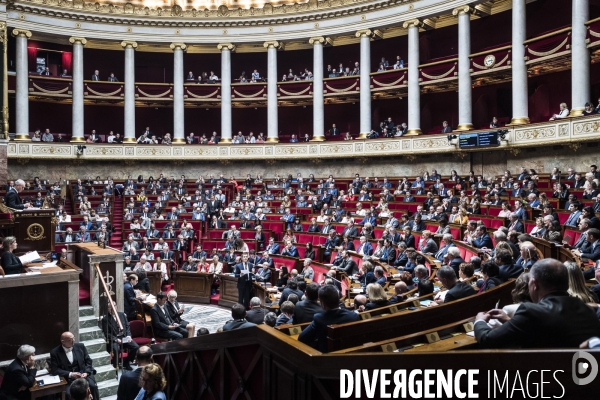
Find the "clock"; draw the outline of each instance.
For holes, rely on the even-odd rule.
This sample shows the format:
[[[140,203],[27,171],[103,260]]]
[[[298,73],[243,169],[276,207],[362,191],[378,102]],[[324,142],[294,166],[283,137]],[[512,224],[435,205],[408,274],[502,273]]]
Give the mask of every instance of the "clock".
[[[494,55],[487,55],[484,59],[484,65],[488,68],[492,68],[495,64],[496,60]]]

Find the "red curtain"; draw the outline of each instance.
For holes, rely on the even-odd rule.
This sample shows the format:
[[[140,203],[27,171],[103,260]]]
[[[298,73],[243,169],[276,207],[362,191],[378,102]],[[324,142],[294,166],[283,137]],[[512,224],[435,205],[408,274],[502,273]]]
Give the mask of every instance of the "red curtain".
[[[62,55],[62,69],[66,69],[67,70],[67,74],[72,75],[72,52],[63,52]],[[58,71],[59,76],[62,72],[63,71]]]
[[[36,72],[37,68],[37,48],[33,47],[28,47],[28,70],[34,72]]]

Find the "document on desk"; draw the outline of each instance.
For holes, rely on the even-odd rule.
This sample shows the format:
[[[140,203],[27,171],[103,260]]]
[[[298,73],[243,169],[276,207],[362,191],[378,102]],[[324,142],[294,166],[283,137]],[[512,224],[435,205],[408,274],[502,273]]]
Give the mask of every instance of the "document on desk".
[[[60,377],[56,375],[46,375],[35,379],[37,379],[39,381],[43,381],[44,385],[47,385],[60,383]]]
[[[32,267],[27,267],[32,271],[37,271],[48,268],[54,267],[57,265],[57,261],[54,261],[50,263],[44,263],[43,266],[39,267],[36,266]]]
[[[37,251],[33,251],[19,257],[20,260],[22,264],[24,264],[40,260],[40,257]]]

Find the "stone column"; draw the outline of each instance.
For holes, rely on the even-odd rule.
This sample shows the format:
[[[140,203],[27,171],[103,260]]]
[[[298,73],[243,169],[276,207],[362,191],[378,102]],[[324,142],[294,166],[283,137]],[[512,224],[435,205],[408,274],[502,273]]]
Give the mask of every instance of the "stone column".
[[[236,46],[230,43],[221,43],[216,46],[221,52],[221,136],[220,143],[232,143],[232,105],[231,82],[231,52],[234,51]]]
[[[453,15],[458,16],[458,28],[459,32],[458,37],[459,41],[458,58],[458,87],[459,121],[457,130],[469,130],[473,129],[472,118],[472,91],[470,69],[470,55],[471,51],[470,46],[471,39],[470,34],[470,16],[473,10],[470,6],[462,6],[453,10]]]
[[[325,141],[324,132],[325,128],[324,123],[324,85],[323,80],[324,76],[323,57],[323,46],[329,42],[330,42],[330,38],[318,37],[309,38],[309,43],[313,45],[313,136],[312,141]]]
[[[524,42],[526,39],[526,0],[513,0],[512,5],[512,58],[511,62],[512,70],[512,117],[510,124],[518,125],[519,124],[528,124],[530,121],[528,115],[528,99],[527,76],[527,69],[525,61],[525,47]]]
[[[183,43],[171,43],[170,46],[174,53],[173,103],[173,115],[174,119],[173,124],[173,138],[172,142],[175,144],[185,144],[184,119],[184,78],[183,57],[183,53],[187,46]]]
[[[135,120],[135,51],[138,46],[136,42],[132,41],[123,41],[120,45],[124,48],[125,54],[125,67],[124,90],[124,132],[123,143],[136,143]]]
[[[356,31],[355,37],[360,38],[360,128],[359,139],[365,139],[369,134],[372,128],[371,119],[371,103],[370,80],[370,68],[371,64],[370,53],[370,41],[373,36],[373,31],[369,29]]]
[[[572,65],[571,69],[572,75],[572,100],[570,116],[581,116],[585,107],[585,103],[590,101],[590,55],[586,43],[587,28],[585,22],[589,20],[589,0],[572,0],[572,50],[571,59]]]
[[[69,41],[73,46],[73,60],[72,83],[72,135],[71,142],[84,142],[84,84],[83,55],[83,47],[87,42],[86,38],[76,37],[71,37]]]
[[[9,122],[8,99],[8,75],[7,56],[8,34],[6,22],[0,22],[0,34],[2,49],[2,65],[2,93],[0,110],[2,114],[2,125],[0,128],[0,139],[9,139]],[[4,152],[0,156],[3,154],[4,160],[6,160],[6,153]],[[4,162],[4,167],[6,167],[6,162]],[[0,171],[0,178],[2,175]]]
[[[268,58],[267,88],[268,92],[268,136],[266,141],[272,143],[278,143],[278,108],[277,85],[277,49],[283,49],[283,43],[278,41],[268,41],[264,43],[264,47],[267,48]]]
[[[408,30],[408,130],[405,136],[417,135],[421,134],[420,123],[420,96],[419,73],[419,28],[423,25],[421,21],[417,19],[404,22],[403,27]]]
[[[30,140],[29,131],[28,84],[28,78],[29,70],[28,63],[27,44],[28,40],[32,35],[30,31],[21,29],[15,29],[11,32],[16,38],[16,89],[15,93],[16,99],[16,125],[15,140]]]

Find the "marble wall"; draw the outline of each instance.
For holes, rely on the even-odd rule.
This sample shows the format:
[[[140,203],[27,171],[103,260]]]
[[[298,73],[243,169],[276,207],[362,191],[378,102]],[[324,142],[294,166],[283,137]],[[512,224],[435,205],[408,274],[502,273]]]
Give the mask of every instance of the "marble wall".
[[[525,148],[514,154],[508,151],[488,151],[484,152],[436,154],[429,156],[417,156],[413,159],[400,155],[395,158],[366,158],[327,160],[323,159],[309,160],[272,160],[245,162],[223,160],[219,162],[188,162],[184,164],[165,161],[127,160],[116,160],[112,163],[93,161],[80,164],[67,160],[29,160],[25,163],[12,159],[8,159],[8,178],[13,179],[19,178],[28,179],[38,176],[43,179],[54,180],[60,178],[72,180],[78,177],[97,176],[122,179],[130,175],[136,177],[141,174],[146,178],[151,175],[157,177],[161,172],[167,176],[184,174],[191,179],[195,179],[201,174],[206,177],[210,174],[217,176],[222,172],[227,178],[234,176],[240,180],[248,173],[253,175],[260,174],[268,178],[278,174],[282,175],[302,173],[303,177],[312,173],[318,177],[332,175],[336,177],[353,177],[355,173],[365,176],[415,176],[434,169],[443,175],[449,175],[451,170],[455,170],[461,175],[467,174],[471,169],[477,174],[488,176],[499,176],[507,169],[514,173],[522,166],[535,169],[539,173],[548,173],[557,165],[564,171],[570,166],[579,171],[588,171],[591,164],[598,163],[598,148],[586,144],[576,151],[565,146]],[[0,170],[0,182],[6,181],[2,176]],[[6,155],[0,161],[4,162]]]

